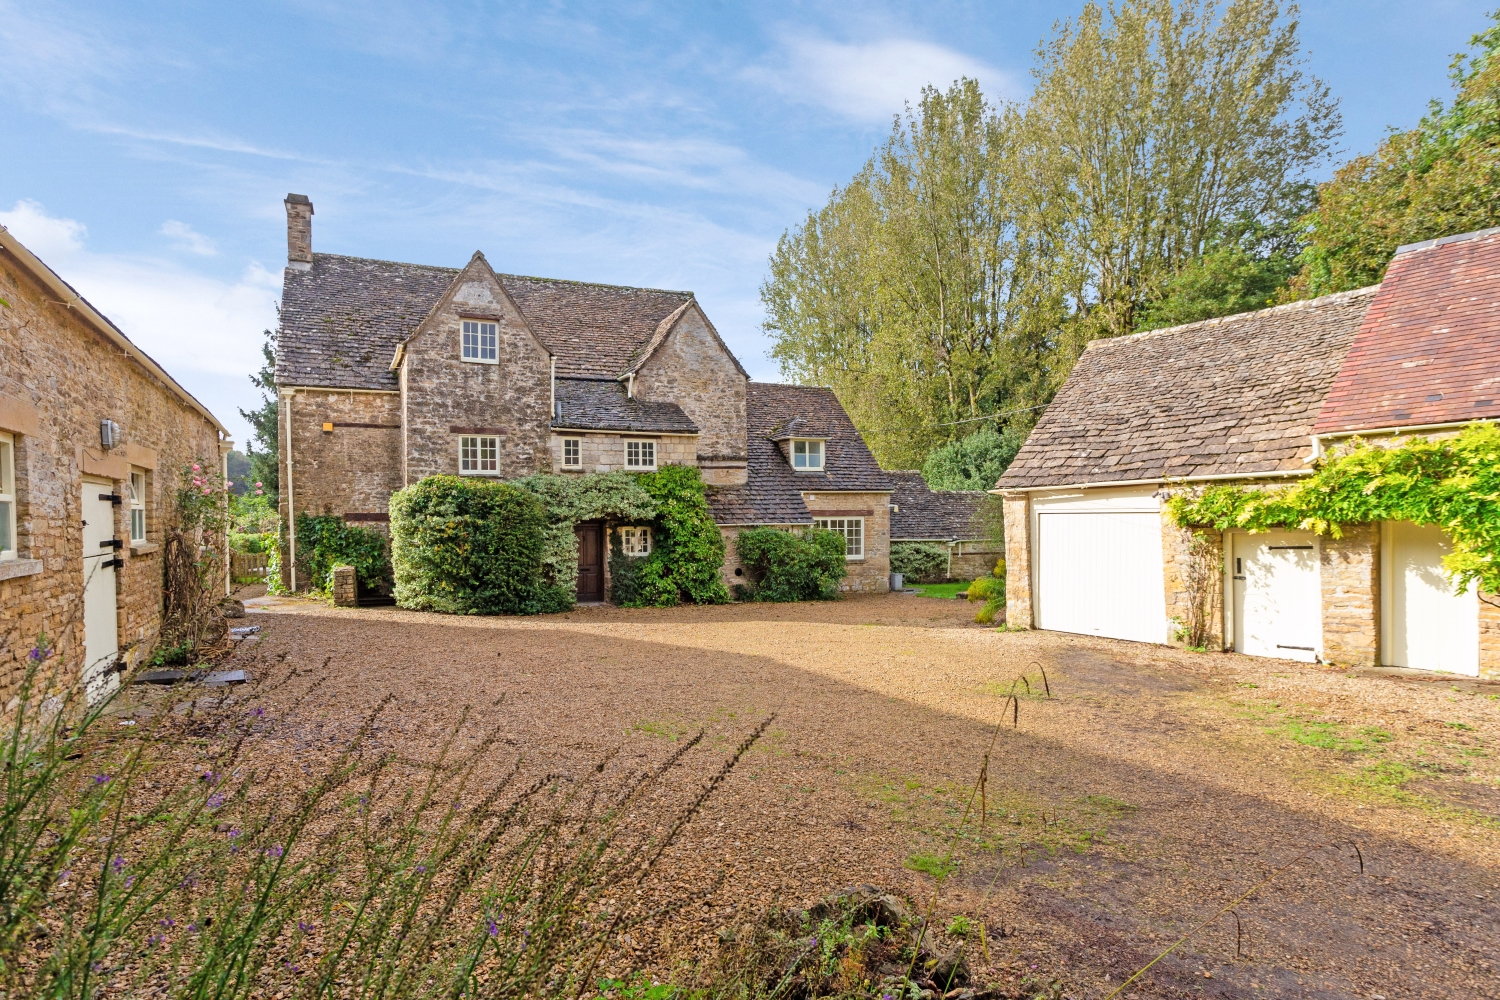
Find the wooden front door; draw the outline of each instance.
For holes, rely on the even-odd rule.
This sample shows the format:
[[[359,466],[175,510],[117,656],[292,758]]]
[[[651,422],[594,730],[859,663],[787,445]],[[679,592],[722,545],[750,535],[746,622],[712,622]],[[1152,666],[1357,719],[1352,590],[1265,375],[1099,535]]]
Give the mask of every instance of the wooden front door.
[[[114,506],[115,486],[111,481],[83,480],[81,501],[83,550],[82,569],[84,584],[84,642],[85,654],[82,676],[88,701],[92,704],[112,692],[118,685],[118,678],[113,669],[119,651],[117,613],[116,565],[119,542],[115,540]]]
[[[578,567],[577,600],[581,602],[599,602],[604,600],[603,527],[600,523],[584,523],[576,526],[578,549]]]

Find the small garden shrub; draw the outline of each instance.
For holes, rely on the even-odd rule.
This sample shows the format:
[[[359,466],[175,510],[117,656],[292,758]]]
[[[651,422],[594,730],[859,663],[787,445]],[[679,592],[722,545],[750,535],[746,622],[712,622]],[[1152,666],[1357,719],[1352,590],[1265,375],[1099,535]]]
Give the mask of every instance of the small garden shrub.
[[[546,506],[535,493],[508,483],[452,476],[433,476],[395,493],[390,504],[396,604],[404,608],[462,614],[537,613],[543,609],[546,595],[541,567],[546,534],[551,524]]]
[[[313,589],[326,594],[332,591],[332,570],[339,565],[350,565],[355,568],[357,581],[364,589],[388,595],[393,587],[393,574],[388,541],[383,533],[373,530],[350,525],[337,515],[310,516],[300,513],[297,517],[297,560],[299,573],[305,574]]]
[[[657,512],[653,498],[639,483],[639,477],[622,472],[568,476],[548,474],[538,474],[512,481],[513,485],[534,494],[544,504],[549,522],[543,534],[541,554],[542,588],[538,596],[539,609],[544,612],[569,610],[574,606],[576,597],[578,552],[575,526],[580,522],[602,520],[639,524],[651,524]]]
[[[969,602],[983,602],[981,609],[976,613],[975,621],[982,624],[990,624],[1005,604],[1005,582],[1003,578],[992,576],[985,576],[977,579],[971,583],[967,593]]]
[[[625,606],[672,606],[680,603],[719,604],[729,601],[729,594],[721,576],[725,550],[722,535],[709,510],[699,470],[695,467],[667,466],[656,472],[636,477],[655,507],[652,553],[637,560],[611,558],[611,573],[615,572],[616,565],[629,562],[635,565],[623,567],[631,576],[628,595],[623,587],[616,602]]]
[[[949,565],[949,551],[946,546],[923,542],[897,542],[890,545],[890,566],[892,572],[902,574],[908,581],[927,582],[939,582],[946,579]]]
[[[837,597],[839,583],[847,573],[844,536],[837,532],[814,528],[801,532],[772,528],[755,528],[742,531],[738,537],[737,548],[741,562],[751,577],[750,584],[736,586],[736,595],[742,599],[773,602],[787,602],[807,600],[831,600]]]

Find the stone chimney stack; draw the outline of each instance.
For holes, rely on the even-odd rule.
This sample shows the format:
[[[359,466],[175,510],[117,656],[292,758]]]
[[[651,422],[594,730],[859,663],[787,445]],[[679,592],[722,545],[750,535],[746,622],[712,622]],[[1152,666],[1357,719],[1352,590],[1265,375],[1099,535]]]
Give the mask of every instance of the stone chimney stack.
[[[312,203],[306,195],[288,193],[284,203],[287,215],[288,265],[291,269],[310,270],[312,265],[311,232],[311,219],[314,212]]]

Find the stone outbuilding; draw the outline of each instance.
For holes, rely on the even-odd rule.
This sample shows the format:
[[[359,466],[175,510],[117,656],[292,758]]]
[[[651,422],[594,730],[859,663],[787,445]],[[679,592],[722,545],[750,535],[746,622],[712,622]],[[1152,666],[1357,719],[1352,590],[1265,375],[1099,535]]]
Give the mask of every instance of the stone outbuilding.
[[[982,491],[932,490],[917,470],[887,472],[892,485],[891,540],[893,545],[905,542],[927,543],[946,547],[949,555],[946,577],[957,580],[972,580],[992,573],[1004,553],[1004,545],[996,540],[980,513],[989,496]]]
[[[477,252],[463,268],[435,267],[312,252],[310,199],[287,196],[288,248],[276,366],[280,427],[281,514],[291,526],[286,583],[296,587],[296,516],[332,514],[368,526],[385,526],[391,493],[438,473],[513,478],[535,473],[649,472],[669,464],[697,467],[708,486],[711,507],[731,546],[725,579],[736,583],[732,538],[745,526],[823,524],[843,532],[849,545],[850,589],[888,590],[888,484],[836,398],[828,390],[753,384],[692,293],[500,274]],[[650,551],[649,528],[600,522],[579,525],[579,601],[604,600],[612,538],[632,555]]]
[[[0,229],[0,415],[0,689],[8,698],[23,677],[30,652],[45,635],[70,678],[84,677],[95,694],[117,683],[117,670],[133,666],[154,648],[163,613],[161,545],[170,516],[178,471],[195,461],[220,469],[231,444],[222,423],[120,330],[4,228]]]
[[[1159,643],[1175,641],[1196,597],[1208,601],[1211,646],[1257,655],[1354,665],[1385,665],[1500,676],[1500,615],[1490,595],[1454,594],[1439,560],[1448,547],[1443,531],[1406,524],[1345,525],[1339,538],[1302,531],[1202,533],[1199,548],[1164,515],[1164,490],[1231,483],[1259,489],[1297,481],[1332,444],[1351,438],[1453,433],[1470,421],[1500,418],[1494,373],[1500,370],[1500,230],[1400,248],[1381,286],[1091,344],[995,490],[1004,498],[1007,559],[1007,619],[1010,624]]]

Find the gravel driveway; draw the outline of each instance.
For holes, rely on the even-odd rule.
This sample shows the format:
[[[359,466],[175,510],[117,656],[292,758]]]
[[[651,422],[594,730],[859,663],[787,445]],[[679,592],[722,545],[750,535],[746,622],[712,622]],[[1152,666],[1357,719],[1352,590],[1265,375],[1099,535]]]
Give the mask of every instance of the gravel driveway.
[[[966,828],[956,870],[940,888],[939,911],[983,916],[997,978],[1060,978],[1073,996],[1099,996],[1213,912],[1306,849],[1326,844],[1246,901],[1222,917],[1151,971],[1140,996],[1500,997],[1500,767],[1500,685],[1324,670],[1315,666],[1038,632],[1004,633],[975,626],[964,603],[887,595],[816,604],[627,611],[603,607],[529,619],[456,618],[386,609],[336,609],[305,601],[270,601],[250,615],[263,631],[238,654],[274,699],[298,696],[291,672],[323,681],[302,708],[337,733],[394,693],[382,738],[411,749],[433,744],[472,705],[475,727],[503,720],[515,751],[537,769],[583,766],[612,751],[650,763],[702,727],[709,737],[685,759],[684,784],[701,783],[748,730],[774,711],[772,730],[697,818],[663,870],[664,890],[726,877],[713,899],[641,943],[643,957],[662,963],[712,949],[715,931],[766,905],[802,904],[848,883],[877,882],[925,901],[1015,676],[1028,674],[1016,727],[1001,730],[990,766],[984,829]]]

